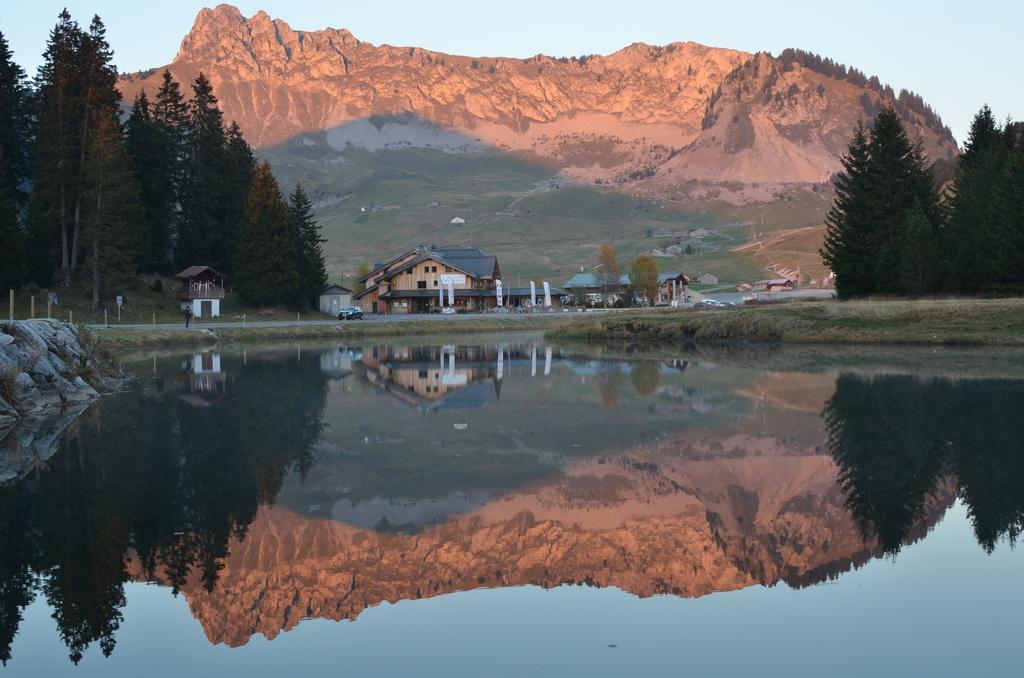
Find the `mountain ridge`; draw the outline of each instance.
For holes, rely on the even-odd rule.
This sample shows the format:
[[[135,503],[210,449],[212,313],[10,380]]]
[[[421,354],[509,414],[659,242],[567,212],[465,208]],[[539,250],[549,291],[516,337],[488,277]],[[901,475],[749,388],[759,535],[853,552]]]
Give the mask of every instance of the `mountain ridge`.
[[[201,9],[168,69],[180,80],[189,81],[202,70],[210,77],[228,118],[237,120],[248,137],[259,149],[275,146],[308,134],[379,116],[412,115],[438,127],[458,131],[494,149],[535,158],[579,182],[642,187],[660,196],[694,200],[721,197],[721,184],[821,184],[830,181],[856,120],[869,118],[883,105],[900,106],[908,126],[933,160],[953,157],[957,151],[952,134],[921,106],[906,106],[916,95],[895,92],[842,67],[844,80],[822,71],[839,66],[828,60],[807,59],[805,53],[789,49],[784,58],[678,41],[661,47],[635,43],[610,54],[567,58],[538,55],[530,58],[474,57],[360,41],[347,29],[299,31],[261,11],[248,18],[232,5]],[[142,88],[154,90],[161,69],[125,76],[121,88],[129,97]],[[740,199],[773,201],[773,193],[748,187]]]

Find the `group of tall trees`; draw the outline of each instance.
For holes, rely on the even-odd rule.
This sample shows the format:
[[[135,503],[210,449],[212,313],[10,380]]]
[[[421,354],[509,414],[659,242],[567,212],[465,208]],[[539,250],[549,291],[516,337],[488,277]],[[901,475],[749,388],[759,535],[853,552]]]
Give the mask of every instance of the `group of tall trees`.
[[[233,288],[250,301],[303,308],[312,304],[326,280],[320,237],[309,200],[297,186],[287,207],[268,166],[258,164],[237,123],[226,125],[211,83],[202,72],[195,78],[189,98],[167,70],[152,102],[144,90],[135,97],[124,125],[117,73],[102,21],[96,16],[85,30],[64,10],[50,34],[41,68],[31,86],[0,33],[0,283],[4,288],[33,283],[40,286],[89,281],[95,308],[119,285],[139,273],[167,274],[194,264],[210,265],[231,278],[239,272]],[[260,252],[274,254],[259,261],[250,257]],[[272,202],[278,209],[262,212]]]
[[[826,240],[821,252],[824,263],[835,273],[837,293],[842,298],[874,295],[1001,294],[1024,292],[1024,126],[1018,123],[999,124],[987,106],[976,115],[964,151],[958,159],[955,177],[949,186],[939,188],[920,145],[910,139],[899,115],[892,107],[881,110],[870,129],[859,124],[843,161],[843,170],[835,179],[836,198],[827,218]]]

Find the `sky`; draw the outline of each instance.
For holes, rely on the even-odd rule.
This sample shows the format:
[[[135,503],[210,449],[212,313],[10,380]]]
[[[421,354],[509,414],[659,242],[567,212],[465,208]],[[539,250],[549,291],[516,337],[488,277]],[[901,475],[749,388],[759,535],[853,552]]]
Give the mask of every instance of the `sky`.
[[[347,28],[360,40],[477,56],[526,57],[541,53],[557,56],[609,53],[635,42],[658,44],[689,40],[712,46],[778,54],[785,47],[800,47],[855,67],[895,87],[920,92],[962,143],[974,113],[987,102],[999,118],[1024,119],[1024,80],[1020,50],[1024,28],[1024,1],[1002,0],[982,4],[909,0],[862,0],[858,3],[683,0],[636,0],[609,2],[598,0],[511,0],[504,2],[465,0],[339,2],[335,0],[246,0],[233,3],[248,17],[260,9],[300,30]],[[0,7],[0,30],[9,40],[17,61],[33,76],[39,65],[48,32],[65,5],[82,25],[97,13],[104,19],[119,69],[125,72],[166,65],[171,61],[200,8],[214,3],[177,0],[170,2],[95,0],[5,0]]]

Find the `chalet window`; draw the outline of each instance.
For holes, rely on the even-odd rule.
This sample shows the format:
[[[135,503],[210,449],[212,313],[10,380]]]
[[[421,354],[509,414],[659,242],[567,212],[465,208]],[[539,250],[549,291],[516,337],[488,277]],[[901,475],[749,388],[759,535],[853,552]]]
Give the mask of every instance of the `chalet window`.
[[[438,285],[438,281],[436,280],[435,279],[433,283],[436,288]]]
[[[444,267],[446,273],[451,273],[452,271],[451,267],[447,266]]]
[[[428,378],[428,371],[426,370],[419,370],[418,375],[420,379],[424,379]]]
[[[418,281],[417,284],[418,289],[426,289],[427,286],[426,281]]]
[[[412,275],[413,273],[413,269],[411,268],[406,271],[407,275]]]
[[[431,270],[431,272],[436,273],[438,269],[437,270],[437,266],[433,266]]]

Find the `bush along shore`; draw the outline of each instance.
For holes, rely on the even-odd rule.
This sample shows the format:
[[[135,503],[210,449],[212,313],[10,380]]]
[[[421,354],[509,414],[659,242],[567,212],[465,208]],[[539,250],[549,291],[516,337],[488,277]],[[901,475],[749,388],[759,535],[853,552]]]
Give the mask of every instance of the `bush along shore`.
[[[547,332],[546,338],[606,343],[634,343],[711,345],[748,342],[767,343],[898,345],[963,345],[1024,346],[1024,299],[1009,299],[866,300],[845,302],[829,301],[800,301],[710,310],[675,310],[641,311],[577,319]]]

